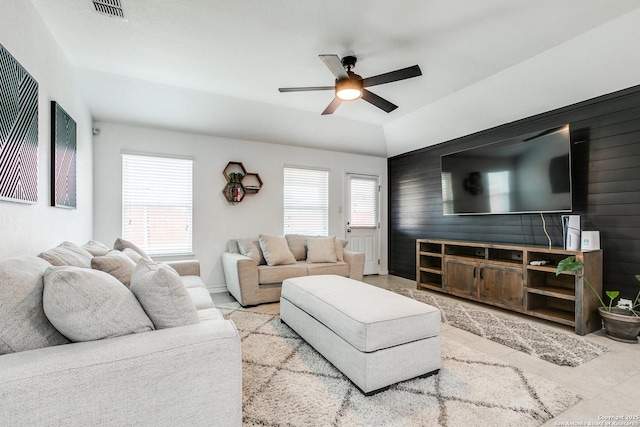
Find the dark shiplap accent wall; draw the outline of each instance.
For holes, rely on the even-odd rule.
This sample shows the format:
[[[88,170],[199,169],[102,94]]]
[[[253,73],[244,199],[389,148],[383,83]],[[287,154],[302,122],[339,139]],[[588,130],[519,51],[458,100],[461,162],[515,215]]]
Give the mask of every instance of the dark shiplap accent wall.
[[[388,158],[389,196],[389,273],[415,280],[415,238],[437,238],[521,244],[548,245],[539,214],[443,216],[440,176],[440,155],[488,143],[527,133],[569,123],[571,128],[572,151],[573,213],[581,215],[581,229],[600,231],[604,262],[604,285],[606,290],[620,290],[624,297],[634,298],[640,286],[633,276],[640,273],[640,86],[628,89],[415,151]],[[562,247],[561,213],[544,214],[553,246]]]

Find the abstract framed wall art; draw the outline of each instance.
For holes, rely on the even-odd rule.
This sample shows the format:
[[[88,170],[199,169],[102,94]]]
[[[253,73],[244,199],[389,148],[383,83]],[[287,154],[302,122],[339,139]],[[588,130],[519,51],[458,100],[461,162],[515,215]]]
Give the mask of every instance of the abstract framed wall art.
[[[60,106],[56,101],[51,101],[51,139],[52,143],[51,168],[52,177],[51,184],[51,205],[56,207],[71,208],[76,208],[76,123]]]
[[[38,199],[38,83],[16,60],[0,43],[0,200],[29,203],[37,203]]]

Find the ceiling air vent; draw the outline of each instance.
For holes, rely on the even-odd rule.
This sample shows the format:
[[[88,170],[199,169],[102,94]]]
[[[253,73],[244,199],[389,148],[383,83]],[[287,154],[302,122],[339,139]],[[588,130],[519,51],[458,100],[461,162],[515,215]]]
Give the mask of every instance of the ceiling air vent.
[[[111,17],[124,19],[123,0],[92,0],[94,7],[97,12]]]

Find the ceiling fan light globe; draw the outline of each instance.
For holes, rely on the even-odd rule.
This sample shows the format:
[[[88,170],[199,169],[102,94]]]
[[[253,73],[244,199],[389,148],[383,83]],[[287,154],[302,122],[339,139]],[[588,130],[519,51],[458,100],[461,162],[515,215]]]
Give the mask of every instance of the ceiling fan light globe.
[[[362,93],[359,89],[351,88],[345,88],[340,90],[336,91],[336,96],[340,99],[346,101],[359,99],[362,95]]]
[[[336,97],[342,100],[347,101],[353,100],[357,99],[361,97],[363,92],[362,80],[350,78],[341,80],[336,83]]]

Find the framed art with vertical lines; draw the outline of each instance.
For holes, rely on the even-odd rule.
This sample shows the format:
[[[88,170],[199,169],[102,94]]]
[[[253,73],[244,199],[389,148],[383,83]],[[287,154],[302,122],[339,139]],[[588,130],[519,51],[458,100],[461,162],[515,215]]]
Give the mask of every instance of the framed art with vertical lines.
[[[16,60],[0,43],[0,200],[29,203],[37,203],[38,199],[38,83]]]
[[[51,121],[52,127],[51,132],[52,150],[51,161],[52,159],[51,170],[52,175],[51,190],[51,206],[70,208],[76,208],[76,123],[56,101],[51,101]]]

